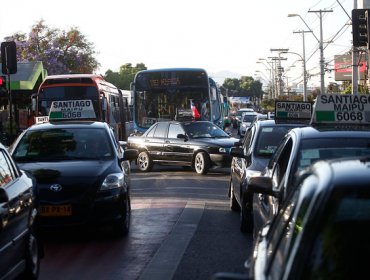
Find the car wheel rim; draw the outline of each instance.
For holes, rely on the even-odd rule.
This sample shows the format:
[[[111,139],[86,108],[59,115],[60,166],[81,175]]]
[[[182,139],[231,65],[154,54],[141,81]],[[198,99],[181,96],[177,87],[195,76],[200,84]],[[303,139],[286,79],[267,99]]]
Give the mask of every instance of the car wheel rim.
[[[139,165],[141,169],[145,169],[148,165],[148,161],[146,156],[145,155],[141,155],[139,158]]]
[[[197,156],[196,159],[196,164],[195,162],[196,170],[199,172],[201,172],[203,168],[203,160],[201,156]]]

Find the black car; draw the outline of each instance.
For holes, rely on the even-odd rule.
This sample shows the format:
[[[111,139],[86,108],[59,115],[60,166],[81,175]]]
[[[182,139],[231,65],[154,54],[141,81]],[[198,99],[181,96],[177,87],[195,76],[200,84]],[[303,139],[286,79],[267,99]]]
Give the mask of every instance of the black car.
[[[39,274],[40,264],[40,259],[43,255],[43,251],[38,232],[37,221],[37,208],[35,198],[35,190],[36,182],[34,177],[30,174],[19,169],[10,156],[4,146],[0,143],[0,223],[0,279],[13,279],[20,276],[25,279],[37,279]]]
[[[282,206],[277,216],[270,222],[263,227],[254,244],[254,252],[246,263],[247,273],[242,275],[227,273],[217,273],[213,279],[334,279],[360,279],[367,278],[370,259],[369,251],[370,247],[370,158],[366,157],[352,158],[319,161],[303,171]]]
[[[32,126],[21,135],[10,148],[11,155],[21,168],[30,172],[36,177],[37,185],[37,195],[39,210],[39,222],[42,229],[62,227],[94,225],[111,225],[117,234],[124,234],[129,231],[131,207],[130,202],[130,170],[129,161],[137,157],[137,150],[124,150],[116,140],[113,132],[107,123],[87,121],[73,122],[61,121],[53,123],[46,123]]]
[[[247,130],[246,134],[242,141],[238,147],[232,147],[230,153],[233,157],[231,167],[228,195],[230,199],[230,206],[233,211],[240,211],[241,216],[240,223],[240,229],[244,232],[249,232],[253,230],[252,213],[252,202],[253,194],[248,189],[246,183],[249,178],[260,174],[266,167],[276,148],[287,132],[291,129],[305,124],[292,124],[270,120],[260,120],[253,123],[251,127]]]
[[[215,167],[230,167],[231,159],[229,152],[231,147],[239,140],[230,136],[217,126],[210,122],[206,121],[187,122],[169,121],[167,122],[158,122],[154,124],[141,136],[129,136],[127,143],[128,147],[139,150],[139,155],[137,161],[139,170],[147,172],[151,170],[154,164],[169,165],[186,166],[194,168],[198,174],[207,174],[210,168]]]
[[[347,125],[342,127],[334,127],[328,126],[295,128],[290,131],[283,140],[281,144],[277,149],[266,170],[259,176],[250,179],[248,183],[249,190],[254,192],[253,199],[253,211],[254,235],[256,236],[259,230],[277,214],[282,204],[291,191],[299,173],[305,168],[319,160],[323,160],[355,156],[365,156],[370,155],[370,128],[367,126],[360,127]],[[262,189],[254,186],[256,182],[264,186]]]

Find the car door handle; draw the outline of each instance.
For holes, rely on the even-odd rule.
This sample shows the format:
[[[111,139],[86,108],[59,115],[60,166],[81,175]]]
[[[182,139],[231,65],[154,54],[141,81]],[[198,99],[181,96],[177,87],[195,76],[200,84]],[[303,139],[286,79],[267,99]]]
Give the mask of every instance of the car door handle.
[[[171,142],[168,140],[166,140],[165,143],[168,144]]]

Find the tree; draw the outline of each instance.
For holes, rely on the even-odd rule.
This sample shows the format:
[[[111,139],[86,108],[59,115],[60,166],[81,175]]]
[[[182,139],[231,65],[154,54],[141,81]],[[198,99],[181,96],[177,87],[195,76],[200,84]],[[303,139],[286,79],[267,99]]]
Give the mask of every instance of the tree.
[[[253,97],[262,98],[263,95],[262,84],[260,81],[256,80],[253,79],[253,77],[247,76],[243,76],[239,79],[233,78],[234,79],[229,78],[225,79],[224,84],[223,82],[223,87],[228,89],[229,91],[233,93],[232,96],[246,96]]]
[[[119,88],[125,90],[130,90],[130,86],[133,81],[135,76],[138,71],[146,70],[147,68],[144,63],[138,63],[134,68],[131,63],[127,63],[121,66],[120,67],[119,72],[114,72],[110,69],[106,71],[105,75],[105,79],[109,82],[115,85]]]
[[[42,61],[49,74],[85,73],[92,73],[100,66],[94,55],[96,54],[93,43],[87,41],[86,37],[81,33],[77,27],[73,27],[66,31],[48,27],[42,19],[33,26],[28,36],[24,33],[17,33],[5,38],[5,41],[15,41],[17,45],[17,51],[18,61]]]

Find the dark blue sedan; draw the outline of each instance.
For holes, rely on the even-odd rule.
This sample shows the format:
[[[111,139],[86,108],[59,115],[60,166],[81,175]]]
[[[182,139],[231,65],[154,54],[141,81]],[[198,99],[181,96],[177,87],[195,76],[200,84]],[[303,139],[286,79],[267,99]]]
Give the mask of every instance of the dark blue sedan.
[[[74,122],[61,122],[34,125],[23,133],[10,148],[11,155],[21,168],[30,172],[36,177],[37,184],[36,197],[38,202],[39,218],[40,225],[44,228],[96,225],[111,225],[118,235],[129,232],[131,207],[130,200],[130,170],[129,161],[137,157],[137,150],[124,150],[116,140],[113,131],[106,123],[86,121]]]

